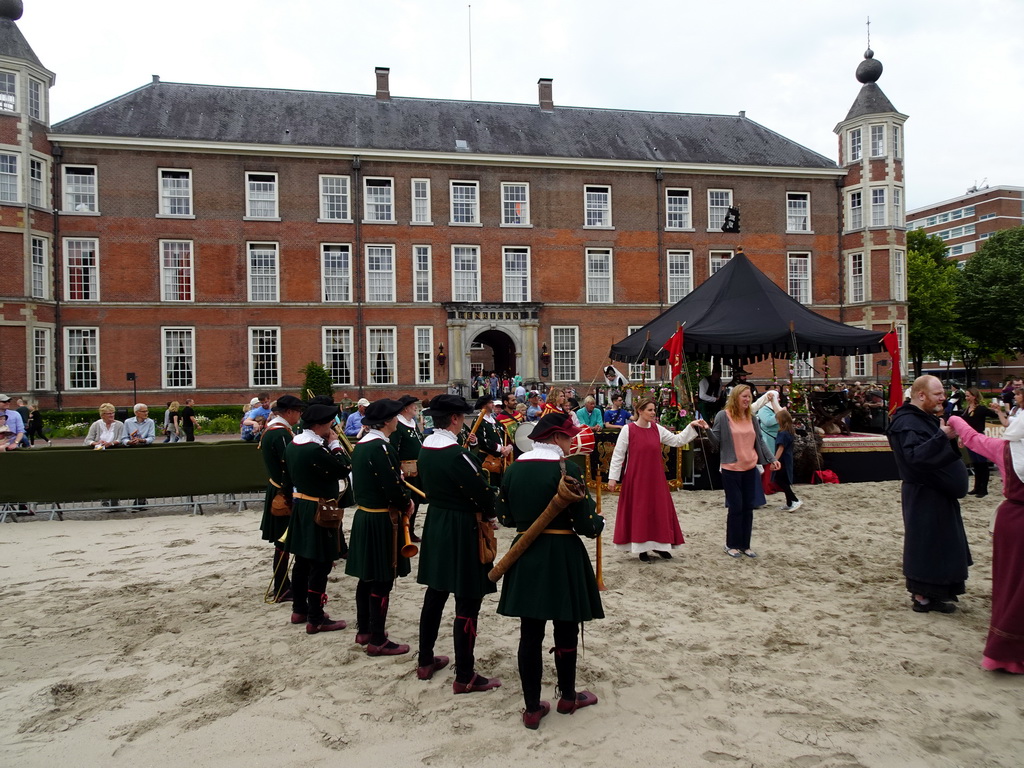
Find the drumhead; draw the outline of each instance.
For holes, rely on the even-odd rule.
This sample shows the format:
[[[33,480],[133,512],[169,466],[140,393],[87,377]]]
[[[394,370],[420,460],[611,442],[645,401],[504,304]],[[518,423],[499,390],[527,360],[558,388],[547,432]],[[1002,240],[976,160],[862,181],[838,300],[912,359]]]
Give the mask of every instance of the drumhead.
[[[515,445],[520,451],[525,452],[532,450],[533,446],[533,441],[529,436],[536,426],[536,422],[527,422],[519,425],[516,430],[514,438]]]

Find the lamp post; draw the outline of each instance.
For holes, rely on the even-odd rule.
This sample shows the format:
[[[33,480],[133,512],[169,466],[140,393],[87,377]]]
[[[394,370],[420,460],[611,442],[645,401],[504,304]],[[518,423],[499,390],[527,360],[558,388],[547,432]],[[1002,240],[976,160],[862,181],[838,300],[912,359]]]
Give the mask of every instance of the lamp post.
[[[132,382],[133,390],[133,405],[138,402],[137,393],[137,389],[136,372],[126,372],[126,380]]]

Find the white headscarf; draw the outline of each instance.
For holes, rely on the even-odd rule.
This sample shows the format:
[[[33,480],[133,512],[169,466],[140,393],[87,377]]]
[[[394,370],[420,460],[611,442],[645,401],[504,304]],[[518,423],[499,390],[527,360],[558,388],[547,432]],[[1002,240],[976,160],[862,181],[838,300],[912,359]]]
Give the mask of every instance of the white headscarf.
[[[1009,441],[1012,461],[1014,470],[1023,483],[1024,481],[1024,415],[1011,419],[1008,425],[1004,430],[1003,437],[1005,440]]]

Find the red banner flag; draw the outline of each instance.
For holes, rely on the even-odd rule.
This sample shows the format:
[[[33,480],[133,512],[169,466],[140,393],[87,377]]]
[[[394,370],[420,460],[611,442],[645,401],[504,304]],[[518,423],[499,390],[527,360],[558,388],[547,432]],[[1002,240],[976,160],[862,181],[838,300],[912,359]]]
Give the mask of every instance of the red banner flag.
[[[888,411],[890,415],[904,402],[901,374],[901,362],[898,338],[894,330],[890,330],[883,338],[882,342],[891,358],[891,376],[889,394],[889,407]]]
[[[670,379],[672,383],[670,404],[674,406],[678,404],[676,396],[675,383],[676,376],[679,376],[682,370],[683,359],[682,355],[683,345],[683,330],[681,326],[665,343],[663,347],[668,353],[668,360],[670,368]]]

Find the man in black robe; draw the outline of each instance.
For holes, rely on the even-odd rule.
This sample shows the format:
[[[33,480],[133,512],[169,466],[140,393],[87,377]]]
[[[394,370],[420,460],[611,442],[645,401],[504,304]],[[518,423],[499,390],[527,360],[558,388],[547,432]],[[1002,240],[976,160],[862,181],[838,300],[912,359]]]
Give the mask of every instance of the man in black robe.
[[[912,611],[950,613],[955,612],[955,606],[949,601],[964,593],[968,570],[972,563],[958,500],[966,495],[968,487],[967,472],[955,443],[955,431],[938,417],[943,411],[945,394],[941,381],[933,376],[921,376],[911,386],[911,400],[895,411],[887,436],[902,480],[902,505],[905,531],[903,567],[908,591],[912,594]]]

